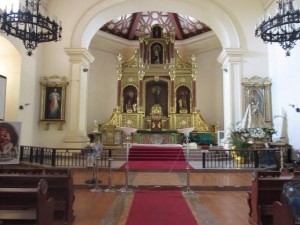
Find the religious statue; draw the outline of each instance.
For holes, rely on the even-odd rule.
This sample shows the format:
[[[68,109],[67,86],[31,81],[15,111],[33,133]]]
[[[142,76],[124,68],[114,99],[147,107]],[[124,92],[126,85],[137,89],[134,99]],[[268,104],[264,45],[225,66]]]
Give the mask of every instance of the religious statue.
[[[133,109],[133,105],[135,104],[134,101],[134,93],[132,91],[128,91],[126,95],[127,95],[127,101],[125,107],[126,105],[126,111],[134,110]]]
[[[179,98],[178,102],[179,108],[180,109],[182,109],[183,105],[183,101],[182,98]]]
[[[245,129],[254,128],[266,128],[266,125],[262,114],[259,109],[259,102],[254,102],[252,101],[248,106],[247,108],[244,116],[241,123],[241,127]]]
[[[155,104],[159,104],[160,99],[161,87],[157,86],[154,86],[152,89],[152,93],[154,98],[154,102]]]
[[[97,120],[94,120],[94,124],[93,129],[94,132],[98,132],[99,130],[99,124]]]
[[[161,64],[162,62],[162,47],[158,44],[157,44],[153,46],[152,51],[152,55],[151,60],[152,64]]]
[[[136,113],[137,111],[137,104],[135,102],[132,106],[133,108],[133,112]]]

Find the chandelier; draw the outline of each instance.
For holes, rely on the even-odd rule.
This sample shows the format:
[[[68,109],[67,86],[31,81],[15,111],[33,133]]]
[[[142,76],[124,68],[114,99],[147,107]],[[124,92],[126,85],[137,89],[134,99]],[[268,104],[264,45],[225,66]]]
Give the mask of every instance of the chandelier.
[[[275,42],[279,43],[282,48],[286,51],[286,56],[290,56],[290,52],[294,47],[296,45],[296,41],[300,38],[300,13],[299,9],[295,9],[293,5],[293,0],[277,0],[278,6],[276,14],[277,15],[273,16],[269,15],[267,19],[263,18],[259,25],[255,27],[255,37],[261,37],[264,42],[266,43],[270,42],[271,43]]]
[[[25,6],[21,7],[20,5],[18,12],[14,12],[12,7],[10,11],[0,9],[0,31],[18,38],[22,40],[25,47],[27,51],[27,55],[31,56],[33,51],[37,48],[39,43],[55,41],[55,42],[61,40],[61,34],[62,30],[61,21],[59,25],[54,19],[52,20],[48,17],[41,15],[40,10],[40,0],[25,0]]]

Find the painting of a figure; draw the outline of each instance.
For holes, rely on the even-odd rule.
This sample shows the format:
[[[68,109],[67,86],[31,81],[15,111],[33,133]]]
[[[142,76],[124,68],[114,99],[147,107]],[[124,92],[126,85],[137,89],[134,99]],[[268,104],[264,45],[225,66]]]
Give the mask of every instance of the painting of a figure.
[[[40,101],[41,105],[40,114],[40,122],[44,122],[48,121],[52,123],[57,123],[62,124],[62,122],[65,122],[65,117],[66,95],[66,88],[68,84],[67,78],[63,77],[56,76],[52,76],[50,77],[43,77],[40,83],[41,83],[41,97]]]
[[[255,103],[253,104],[257,105],[257,109],[259,112],[259,113],[263,114],[263,96],[261,92],[261,90],[257,89],[251,89],[249,99],[249,103],[247,104],[250,104]]]
[[[241,123],[242,128],[248,129],[251,128],[266,128],[267,126],[265,122],[264,115],[264,109],[263,94],[261,90],[257,88],[252,88],[254,89],[250,89],[249,94],[246,110],[242,120]]]
[[[46,104],[46,109],[45,114],[47,119],[60,119],[61,113],[61,100],[62,100],[61,96],[62,88],[60,87],[48,87],[46,91],[46,95],[47,99]]]
[[[20,122],[0,122],[0,164],[18,164],[19,162],[19,147],[21,124]]]

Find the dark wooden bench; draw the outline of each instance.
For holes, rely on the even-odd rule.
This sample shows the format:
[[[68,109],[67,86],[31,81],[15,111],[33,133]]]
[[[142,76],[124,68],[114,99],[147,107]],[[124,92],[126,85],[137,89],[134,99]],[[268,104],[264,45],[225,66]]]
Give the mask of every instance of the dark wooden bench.
[[[55,202],[55,209],[54,207],[55,214],[55,218],[64,220],[65,223],[69,223],[74,220],[73,207],[74,200],[73,177],[72,170],[68,169],[57,169],[51,168],[43,169],[43,173],[33,173],[35,172],[26,173],[26,169],[19,168],[12,170],[15,172],[13,173],[8,170],[8,168],[6,172],[0,170],[0,188],[4,188],[35,187],[40,179],[45,179],[48,183],[48,196],[54,198]]]
[[[38,184],[36,188],[0,188],[0,218],[1,224],[15,224],[13,223],[22,224],[50,225],[54,225],[54,198],[48,198],[47,188],[48,190],[47,180],[41,179]]]
[[[249,223],[255,225],[273,225],[273,201],[279,201],[283,188],[284,183],[288,182],[294,177],[293,175],[281,176],[280,171],[254,171],[252,177],[252,181],[251,192],[248,193],[248,199],[247,199],[249,207]]]
[[[273,202],[273,210],[274,214],[273,217],[274,221],[273,225],[295,225],[299,224],[299,219],[298,215],[299,211],[299,200],[300,196],[296,194],[299,192],[298,187],[299,189],[300,182],[299,171],[295,171],[294,174],[294,179],[284,185],[283,190],[283,192],[280,200]],[[290,203],[287,197],[284,193],[284,191],[287,192],[291,191],[291,190],[295,191],[293,195],[293,199],[294,209],[296,211],[295,215],[292,211],[293,209],[288,204]]]

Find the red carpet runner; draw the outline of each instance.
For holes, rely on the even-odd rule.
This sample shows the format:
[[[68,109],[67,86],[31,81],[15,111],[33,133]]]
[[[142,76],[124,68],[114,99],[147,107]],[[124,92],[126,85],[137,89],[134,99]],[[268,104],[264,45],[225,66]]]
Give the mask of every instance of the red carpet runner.
[[[197,225],[197,222],[192,213],[181,192],[180,191],[166,190],[138,190],[135,194],[131,208],[127,220],[126,225],[191,225]]]

